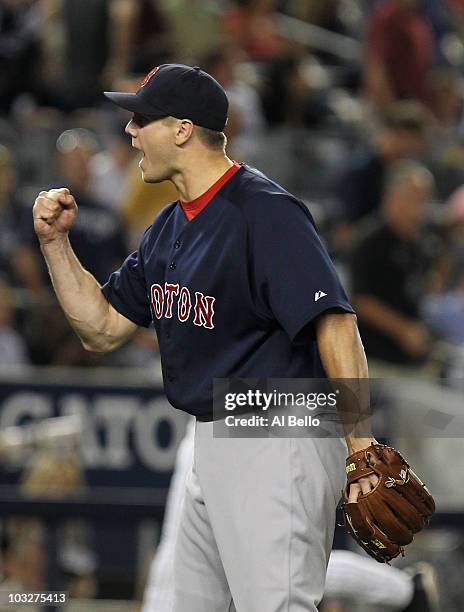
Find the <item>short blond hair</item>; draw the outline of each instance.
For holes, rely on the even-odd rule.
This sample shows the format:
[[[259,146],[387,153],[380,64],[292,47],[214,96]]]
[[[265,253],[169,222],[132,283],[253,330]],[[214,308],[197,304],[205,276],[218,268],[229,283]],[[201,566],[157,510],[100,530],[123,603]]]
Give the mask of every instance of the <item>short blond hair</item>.
[[[227,143],[227,138],[224,132],[213,130],[199,126],[195,126],[196,132],[200,140],[204,145],[213,150],[225,150]]]

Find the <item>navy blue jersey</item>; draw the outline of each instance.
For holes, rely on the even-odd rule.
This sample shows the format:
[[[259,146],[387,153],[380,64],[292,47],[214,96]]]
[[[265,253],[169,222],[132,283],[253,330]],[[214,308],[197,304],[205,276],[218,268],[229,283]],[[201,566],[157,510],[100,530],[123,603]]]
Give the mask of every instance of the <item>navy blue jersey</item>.
[[[139,247],[110,278],[102,291],[114,308],[137,325],[148,326],[153,322],[158,336],[166,394],[172,405],[189,413],[203,417],[212,415],[212,384],[214,378],[263,378],[324,377],[311,322],[319,313],[332,308],[353,312],[330,259],[318,236],[312,217],[304,205],[280,186],[250,167],[243,165],[193,220],[188,221],[179,202],[167,205],[144,234]]]

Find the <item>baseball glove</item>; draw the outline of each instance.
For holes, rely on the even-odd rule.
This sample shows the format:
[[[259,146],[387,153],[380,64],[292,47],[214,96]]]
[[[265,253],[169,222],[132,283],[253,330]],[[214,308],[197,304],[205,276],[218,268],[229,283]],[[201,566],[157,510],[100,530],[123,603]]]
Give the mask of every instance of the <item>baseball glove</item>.
[[[362,548],[379,562],[388,562],[400,554],[404,555],[403,546],[409,544],[413,539],[413,535],[425,527],[435,510],[434,500],[423,483],[418,478],[398,451],[388,446],[380,444],[372,444],[367,448],[348,457],[346,465],[347,477],[347,484],[342,494],[342,509],[346,528]],[[356,502],[348,502],[350,486],[358,479],[373,474],[378,475],[378,483],[370,492],[359,495]]]

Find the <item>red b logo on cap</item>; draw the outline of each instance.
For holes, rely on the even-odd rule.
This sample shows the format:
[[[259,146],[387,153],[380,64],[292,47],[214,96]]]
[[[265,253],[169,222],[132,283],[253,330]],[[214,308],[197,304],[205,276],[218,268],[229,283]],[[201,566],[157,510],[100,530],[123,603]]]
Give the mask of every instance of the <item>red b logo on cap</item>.
[[[151,78],[157,71],[159,68],[159,66],[155,66],[144,78],[141,82],[140,85],[140,87],[142,87],[146,85]]]

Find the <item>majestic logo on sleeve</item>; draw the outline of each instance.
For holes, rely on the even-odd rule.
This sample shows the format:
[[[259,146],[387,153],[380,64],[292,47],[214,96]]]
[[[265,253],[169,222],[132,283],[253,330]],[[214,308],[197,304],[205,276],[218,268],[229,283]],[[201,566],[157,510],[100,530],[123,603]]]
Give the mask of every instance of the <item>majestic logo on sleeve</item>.
[[[151,286],[151,305],[154,316],[158,319],[177,317],[180,322],[185,322],[191,318],[194,325],[208,329],[213,329],[214,306],[215,298],[196,291],[192,294],[186,286],[179,287],[179,284],[173,284],[165,282],[164,287],[156,283]]]
[[[315,302],[322,298],[327,296],[327,295],[324,291],[320,290],[315,293],[314,300]]]

